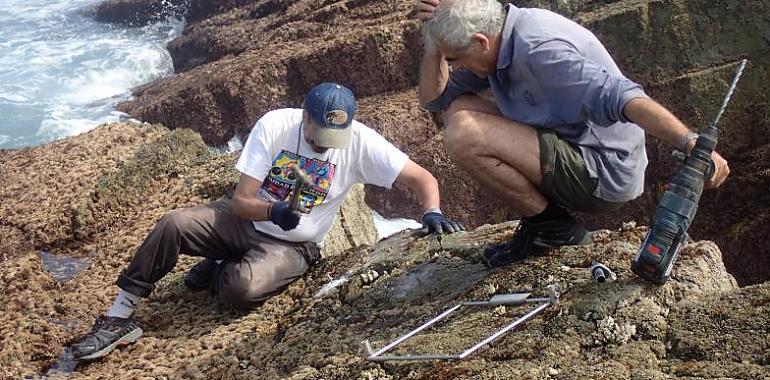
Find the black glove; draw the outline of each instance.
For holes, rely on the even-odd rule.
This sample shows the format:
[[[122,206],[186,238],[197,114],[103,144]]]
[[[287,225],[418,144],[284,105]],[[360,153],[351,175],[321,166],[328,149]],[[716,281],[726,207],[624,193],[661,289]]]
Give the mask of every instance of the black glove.
[[[270,221],[279,226],[285,231],[288,231],[296,228],[300,220],[300,214],[297,210],[292,210],[287,202],[272,202],[268,211],[268,217]]]
[[[423,214],[422,222],[423,226],[422,231],[425,233],[436,233],[440,234],[445,233],[452,233],[466,230],[465,227],[461,224],[448,219],[438,210],[432,210]]]

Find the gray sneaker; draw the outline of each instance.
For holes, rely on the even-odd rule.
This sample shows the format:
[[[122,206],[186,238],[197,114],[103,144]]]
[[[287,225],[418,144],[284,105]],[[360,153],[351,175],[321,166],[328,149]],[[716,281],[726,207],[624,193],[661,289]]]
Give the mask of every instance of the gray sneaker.
[[[79,341],[72,345],[72,351],[75,359],[80,360],[92,360],[100,358],[107,355],[118,346],[133,343],[141,337],[142,333],[142,329],[135,324],[132,318],[120,318],[116,317],[98,316],[89,334]]]

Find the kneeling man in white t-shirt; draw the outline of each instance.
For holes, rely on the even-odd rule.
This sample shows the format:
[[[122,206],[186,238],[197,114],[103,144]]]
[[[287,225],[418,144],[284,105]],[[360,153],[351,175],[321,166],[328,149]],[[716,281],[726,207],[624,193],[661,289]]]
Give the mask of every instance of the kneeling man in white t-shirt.
[[[331,228],[338,210],[352,185],[360,183],[390,188],[394,182],[403,183],[417,195],[423,210],[423,227],[430,233],[451,233],[465,229],[459,224],[446,218],[440,211],[438,183],[434,177],[373,130],[354,120],[356,101],[350,90],[336,83],[323,83],[313,88],[305,95],[303,109],[281,109],[268,112],[255,125],[236,165],[241,175],[232,198],[169,213],[160,220],[136,252],[130,264],[119,276],[116,283],[120,289],[116,301],[106,314],[98,317],[90,334],[72,346],[75,359],[91,360],[105,356],[118,345],[136,342],[143,332],[134,322],[132,316],[138,300],[149,296],[156,282],[172,270],[180,253],[206,258],[192,268],[185,279],[185,284],[192,290],[209,290],[222,301],[240,309],[253,309],[280,292],[319,262],[320,255],[318,246]],[[299,189],[298,200],[292,203],[298,172],[310,181]]]

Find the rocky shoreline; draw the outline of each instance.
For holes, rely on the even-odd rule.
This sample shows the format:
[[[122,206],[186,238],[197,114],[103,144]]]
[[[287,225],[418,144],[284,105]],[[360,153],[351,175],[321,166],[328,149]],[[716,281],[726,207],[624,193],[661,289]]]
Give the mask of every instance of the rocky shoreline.
[[[244,139],[258,116],[275,107],[299,106],[303,92],[317,82],[333,79],[352,88],[361,100],[359,118],[383,134],[423,166],[436,173],[441,185],[443,209],[472,226],[505,221],[515,217],[499,202],[473,183],[446,158],[436,117],[420,108],[414,91],[420,54],[419,22],[410,17],[412,0],[383,1],[235,0],[213,3],[204,1],[114,0],[103,2],[97,13],[102,19],[137,24],[153,18],[131,9],[165,9],[159,14],[170,14],[185,6],[188,23],[182,35],[168,45],[178,75],[136,88],[134,99],[118,107],[143,121],[199,131],[207,145],[222,146],[234,135]],[[770,252],[761,238],[770,227],[770,192],[755,190],[770,188],[770,113],[769,20],[770,4],[767,0],[710,2],[705,0],[539,1],[513,1],[516,5],[549,8],[576,20],[598,34],[625,73],[696,130],[711,122],[723,97],[737,61],[748,57],[750,65],[720,124],[719,151],[731,162],[732,175],[720,190],[706,192],[690,233],[697,238],[715,241],[724,250],[726,265],[742,285],[760,283],[770,278]],[[581,219],[593,228],[616,228],[627,219],[647,225],[661,188],[676,167],[667,146],[650,137],[647,143],[650,159],[644,196],[613,214],[597,217],[584,214]],[[367,203],[386,217],[413,217],[418,214],[403,187],[390,192],[367,188]]]
[[[146,333],[138,342],[94,363],[81,363],[71,374],[48,370],[57,365],[64,346],[88,330],[92,319],[108,307],[117,291],[112,284],[150,228],[168,210],[198,204],[226,194],[235,183],[234,154],[223,154],[207,148],[197,133],[186,129],[170,131],[158,125],[114,124],[41,147],[1,152],[2,199],[17,199],[1,205],[4,254],[0,276],[0,378],[145,379],[448,379],[461,378],[588,379],[769,379],[770,282],[740,288],[724,266],[720,250],[713,242],[699,241],[684,247],[670,283],[659,287],[640,281],[628,268],[646,230],[630,221],[618,229],[593,231],[594,245],[560,249],[501,270],[488,270],[478,260],[484,245],[509,239],[517,222],[487,225],[439,240],[405,231],[376,243],[373,225],[360,188],[347,200],[324,254],[322,264],[253,313],[237,313],[215,302],[207,293],[190,293],[182,283],[184,273],[197,259],[183,256],[174,271],[158,283],[157,289],[138,309],[135,317]],[[563,291],[559,303],[513,332],[461,362],[368,362],[360,342],[368,339],[378,348],[456,303],[467,300],[485,300],[496,294],[526,292],[541,297],[547,285],[558,284]],[[409,340],[397,353],[459,352],[523,314],[527,307],[500,307],[486,310],[470,310]],[[63,283],[47,272],[38,250],[44,248],[55,256],[77,258],[88,267]],[[587,267],[595,259],[617,271],[618,281],[597,285]]]
[[[629,271],[629,260],[636,252],[663,183],[675,168],[667,147],[649,138],[650,164],[645,196],[616,213],[599,218],[581,215],[593,228],[594,245],[561,249],[499,271],[488,271],[477,259],[484,244],[508,239],[516,224],[504,207],[471,182],[446,158],[436,117],[418,107],[414,89],[420,52],[418,23],[409,18],[412,1],[229,0],[224,2],[139,0],[109,0],[96,9],[97,19],[135,25],[184,11],[188,23],[182,36],[169,44],[177,75],[135,88],[135,98],[119,108],[150,124],[114,124],[40,147],[0,151],[0,340],[0,379],[39,378],[57,362],[65,344],[88,329],[93,318],[108,306],[117,290],[111,284],[154,223],[168,210],[203,203],[224,195],[236,184],[235,155],[214,150],[234,136],[245,137],[254,121],[270,108],[297,106],[306,87],[329,78],[349,85],[360,97],[360,119],[376,129],[439,177],[444,210],[477,229],[438,241],[406,232],[378,243],[367,205],[388,216],[414,216],[406,189],[359,189],[347,200],[324,253],[324,263],[253,313],[235,313],[213,302],[208,295],[186,291],[181,276],[197,260],[185,256],[136,314],[146,334],[138,343],[119,350],[103,360],[47,378],[188,379],[499,379],[770,379],[770,251],[764,239],[770,227],[770,118],[768,57],[770,50],[770,1],[520,1],[518,5],[550,8],[577,20],[597,33],[626,73],[693,127],[707,124],[720,104],[736,62],[745,56],[751,63],[722,121],[719,149],[731,163],[732,175],[723,188],[705,193],[692,230],[696,242],[685,247],[671,282],[659,287],[643,283]],[[457,302],[521,291],[541,295],[548,284],[558,284],[565,291],[558,305],[464,362],[402,363],[366,361],[360,342],[368,338],[377,348]],[[467,346],[523,311],[511,307],[466,314],[405,344],[402,352],[453,352]],[[67,282],[58,282],[43,266],[40,250],[85,261],[88,267]],[[600,260],[618,272],[618,281],[598,286],[586,270],[592,260]],[[318,296],[335,279],[339,285]]]

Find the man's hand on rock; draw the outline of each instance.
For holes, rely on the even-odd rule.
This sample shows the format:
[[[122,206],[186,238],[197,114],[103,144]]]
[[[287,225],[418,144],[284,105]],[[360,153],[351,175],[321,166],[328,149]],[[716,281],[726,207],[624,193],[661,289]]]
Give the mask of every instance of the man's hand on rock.
[[[436,209],[425,213],[423,216],[422,221],[423,226],[422,231],[429,234],[432,233],[440,234],[445,233],[452,233],[466,230],[465,227],[461,224],[445,217],[440,210]]]
[[[292,210],[287,202],[273,202],[270,206],[268,213],[269,220],[280,227],[285,231],[288,231],[296,228],[300,220],[300,214],[297,210]]]
[[[415,17],[422,21],[426,21],[432,18],[434,12],[436,7],[440,2],[440,0],[416,0],[414,8]]]

